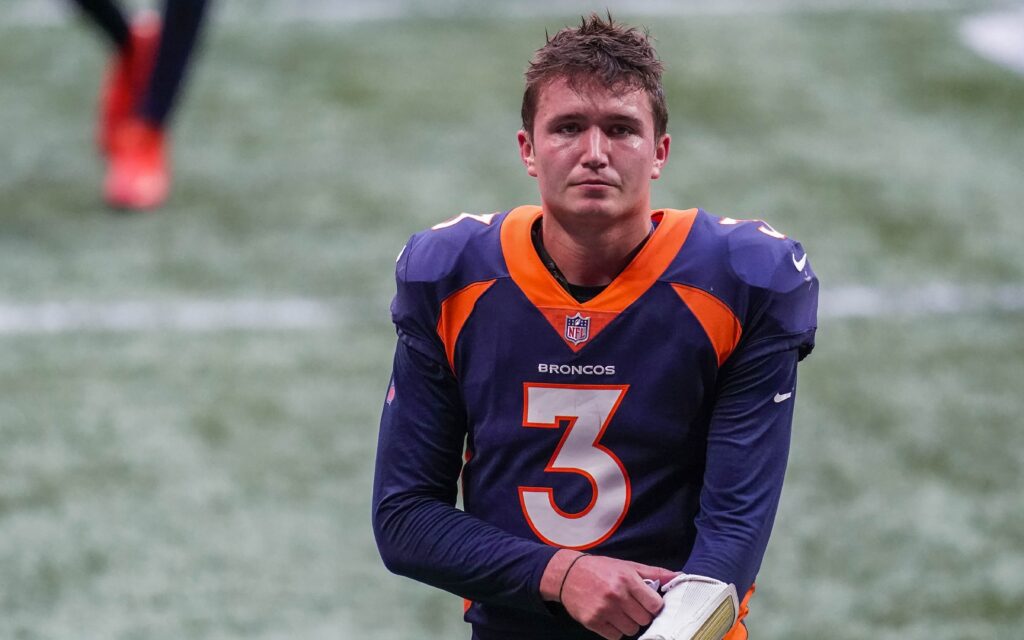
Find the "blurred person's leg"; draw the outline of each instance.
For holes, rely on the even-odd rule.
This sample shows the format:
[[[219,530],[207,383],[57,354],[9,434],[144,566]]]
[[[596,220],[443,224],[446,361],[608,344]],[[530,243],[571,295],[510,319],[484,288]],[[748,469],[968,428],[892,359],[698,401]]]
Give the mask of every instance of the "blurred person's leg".
[[[104,33],[116,48],[123,49],[129,44],[129,27],[123,12],[113,0],[73,0],[80,8]]]
[[[179,95],[206,11],[207,0],[165,0],[163,25],[151,72],[144,83],[142,91],[135,96],[134,109],[129,119],[116,129],[105,186],[107,202],[118,208],[131,209],[150,209],[161,205],[166,199],[170,186],[168,123]]]
[[[98,143],[103,154],[108,155],[112,152],[115,132],[126,124],[136,111],[142,94],[149,81],[160,35],[160,20],[154,12],[143,12],[132,21],[126,44],[117,51],[109,63],[100,94],[100,112],[98,126]]]
[[[157,127],[163,128],[173,110],[181,89],[206,11],[208,0],[165,0],[163,19],[163,33],[158,50],[154,69],[142,100],[136,112],[147,122]]]
[[[160,21],[154,12],[146,12],[135,18],[130,26],[120,6],[113,0],[74,0],[83,13],[95,23],[111,43],[114,48],[100,91],[97,131],[97,142],[101,152],[106,156],[111,153],[115,132],[126,124],[137,110],[144,88],[148,85],[159,39]]]

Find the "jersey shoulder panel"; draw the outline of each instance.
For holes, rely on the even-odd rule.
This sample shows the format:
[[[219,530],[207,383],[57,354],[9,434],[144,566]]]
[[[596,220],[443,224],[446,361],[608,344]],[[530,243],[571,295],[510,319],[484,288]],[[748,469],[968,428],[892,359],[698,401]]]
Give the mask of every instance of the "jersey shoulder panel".
[[[780,292],[790,291],[803,285],[807,275],[813,275],[806,262],[800,259],[806,254],[799,242],[777,231],[762,220],[741,220],[713,215],[699,209],[686,242],[666,276],[669,280],[699,276],[692,268],[696,262],[704,266],[699,271],[717,278],[725,277],[735,280],[737,285]]]
[[[472,214],[464,213],[413,235],[405,246],[398,259],[396,271],[399,282],[432,288],[440,300],[469,284],[508,276],[501,254],[499,230],[506,213]]]
[[[699,211],[685,243],[664,277],[668,281],[701,290],[718,298],[732,310],[742,327],[743,339],[748,343],[763,339],[809,334],[812,341],[816,320],[818,282],[801,243],[775,230],[763,220],[740,220]]]
[[[475,289],[477,298],[482,292],[476,285],[508,276],[501,254],[499,229],[506,214],[496,213],[482,215],[462,214],[412,236],[400,253],[396,265],[397,291],[391,305],[391,315],[400,339],[422,352],[434,354],[439,359],[450,359],[451,345],[444,342],[443,337],[445,326],[441,326],[442,310],[447,299],[458,299],[457,292]]]

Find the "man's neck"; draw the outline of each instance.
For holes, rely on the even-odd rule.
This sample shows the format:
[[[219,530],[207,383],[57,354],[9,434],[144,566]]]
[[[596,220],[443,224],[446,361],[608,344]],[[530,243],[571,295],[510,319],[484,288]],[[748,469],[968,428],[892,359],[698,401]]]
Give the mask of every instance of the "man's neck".
[[[651,232],[651,221],[648,215],[633,216],[621,222],[602,226],[588,224],[570,225],[552,215],[545,213],[542,219],[542,233],[543,245],[568,282],[575,285],[590,286],[607,285],[626,268]]]

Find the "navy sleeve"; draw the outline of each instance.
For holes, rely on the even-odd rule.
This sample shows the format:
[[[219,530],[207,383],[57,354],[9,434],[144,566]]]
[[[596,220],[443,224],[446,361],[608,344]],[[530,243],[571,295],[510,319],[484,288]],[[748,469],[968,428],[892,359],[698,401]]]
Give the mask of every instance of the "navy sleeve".
[[[799,349],[791,348],[752,359],[730,361],[724,369],[708,434],[706,466],[699,513],[696,519],[697,539],[683,571],[706,576],[734,584],[741,599],[753,583],[765,552],[780,498],[789,449]]]
[[[707,439],[707,455],[699,513],[696,519],[697,539],[683,571],[712,577],[735,585],[741,598],[755,581],[770,535],[782,490],[789,449],[796,390],[797,364],[814,346],[818,292],[818,282],[799,243],[788,239],[767,241],[753,226],[730,236],[733,269],[749,287],[750,296],[741,341],[721,369]]]
[[[466,416],[457,382],[435,337],[422,334],[432,321],[421,305],[422,293],[409,287],[402,275],[404,265],[399,261],[399,291],[393,308],[399,336],[391,382],[380,425],[373,493],[373,530],[382,559],[389,570],[476,601],[549,613],[540,595],[540,577],[557,548],[513,536],[455,507],[466,432]]]
[[[708,431],[706,461],[695,544],[683,571],[734,583],[741,599],[753,583],[767,546],[781,494],[789,450],[796,387],[797,363],[813,350],[817,320],[818,281],[799,242],[783,237],[770,239],[752,223],[729,235],[730,263],[733,271],[748,288],[749,296],[743,321],[743,334],[737,348],[720,369],[715,402]]]

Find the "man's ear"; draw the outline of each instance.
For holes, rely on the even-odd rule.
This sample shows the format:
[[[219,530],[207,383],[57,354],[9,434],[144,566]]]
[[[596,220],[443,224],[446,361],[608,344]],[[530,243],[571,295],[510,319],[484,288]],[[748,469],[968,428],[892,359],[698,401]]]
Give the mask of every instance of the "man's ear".
[[[537,177],[537,174],[534,163],[534,149],[531,137],[526,131],[522,129],[518,131],[517,136],[520,152],[520,157],[530,176]]]
[[[671,138],[669,134],[663,134],[656,144],[654,151],[654,161],[651,174],[651,179],[658,179],[664,166],[667,162],[670,154]]]

